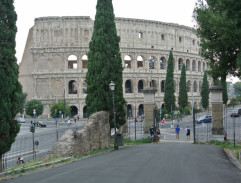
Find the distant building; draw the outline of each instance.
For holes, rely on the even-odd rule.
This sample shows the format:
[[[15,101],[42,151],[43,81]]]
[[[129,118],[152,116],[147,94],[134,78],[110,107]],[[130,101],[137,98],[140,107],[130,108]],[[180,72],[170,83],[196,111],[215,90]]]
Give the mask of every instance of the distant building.
[[[121,37],[120,48],[124,70],[123,73],[123,87],[124,97],[127,103],[127,107],[128,115],[132,115],[136,111],[138,115],[142,115],[144,111],[144,96],[141,90],[146,87],[150,87],[150,83],[158,90],[154,97],[158,108],[164,107],[164,99],[166,70],[169,52],[173,49],[174,61],[174,78],[176,102],[178,97],[179,85],[182,63],[186,64],[187,87],[190,106],[192,99],[192,86],[193,92],[194,104],[196,108],[201,108],[201,100],[200,93],[204,71],[208,68],[207,61],[202,58],[199,54],[199,41],[193,28],[176,24],[145,20],[126,18],[116,18],[116,22],[117,34]],[[33,99],[37,99],[42,101],[44,105],[44,115],[49,115],[49,104],[57,100],[65,98],[67,103],[71,106],[72,115],[79,114],[80,117],[86,117],[87,113],[85,101],[86,93],[86,87],[85,78],[87,70],[87,64],[88,60],[87,55],[89,42],[92,34],[94,21],[88,17],[44,17],[40,18],[36,18],[34,25],[29,31],[27,40],[22,60],[19,69],[19,79],[23,87],[23,91],[28,94],[27,100]],[[152,56],[155,62],[152,66],[148,64],[147,60]],[[209,85],[213,82],[209,79]],[[150,75],[152,72],[152,82]]]

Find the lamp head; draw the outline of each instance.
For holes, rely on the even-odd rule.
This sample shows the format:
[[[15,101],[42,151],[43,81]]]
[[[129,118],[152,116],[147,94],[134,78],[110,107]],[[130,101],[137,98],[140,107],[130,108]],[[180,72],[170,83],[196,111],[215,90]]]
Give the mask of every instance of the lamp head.
[[[113,81],[111,81],[111,83],[109,85],[110,90],[113,91],[115,90],[115,85]]]

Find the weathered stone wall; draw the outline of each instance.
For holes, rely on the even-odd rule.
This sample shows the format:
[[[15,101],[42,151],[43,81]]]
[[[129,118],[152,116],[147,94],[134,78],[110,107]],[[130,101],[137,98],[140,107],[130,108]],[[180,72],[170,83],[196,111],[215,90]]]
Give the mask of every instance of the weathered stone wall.
[[[93,150],[98,149],[102,149],[110,146],[110,132],[109,117],[109,113],[107,112],[101,111],[91,115],[87,122],[84,125],[79,131],[74,131],[70,130],[66,131],[62,137],[54,146],[48,153],[47,156],[53,156],[57,157],[62,156],[72,156],[81,154],[85,154],[90,151]]]

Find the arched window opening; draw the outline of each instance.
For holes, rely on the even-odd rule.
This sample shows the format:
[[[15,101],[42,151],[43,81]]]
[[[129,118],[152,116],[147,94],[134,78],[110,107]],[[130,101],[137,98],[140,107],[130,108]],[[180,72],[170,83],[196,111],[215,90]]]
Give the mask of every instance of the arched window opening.
[[[190,79],[187,83],[187,92],[191,92],[191,82]]]
[[[143,32],[139,32],[138,34],[138,38],[141,38],[139,39],[143,38]]]
[[[69,80],[69,87],[68,85],[69,93],[70,94],[77,94],[77,84],[75,80],[71,80],[70,82]]]
[[[194,81],[193,87],[193,91],[196,92],[197,92],[197,81]]]
[[[73,117],[77,115],[78,113],[78,108],[76,106],[72,106],[70,107],[71,109],[71,117]]]
[[[178,60],[178,70],[181,70],[182,68],[183,61],[180,57]]]
[[[165,107],[164,102],[161,106],[162,109],[166,108]]]
[[[193,60],[192,65],[192,71],[196,71],[196,62],[197,61]]]
[[[88,59],[87,55],[84,55],[82,58],[82,68],[87,68]]]
[[[140,118],[143,118],[144,116],[144,105],[142,104],[140,104],[138,108],[138,114]]]
[[[189,71],[190,69],[190,60],[188,58],[186,61],[186,70]]]
[[[83,111],[83,118],[88,118],[87,106],[84,106]]]
[[[160,62],[160,69],[166,69],[166,58],[165,57],[161,57]]]
[[[73,55],[70,55],[68,58],[68,68],[71,69],[77,69],[77,65],[78,67],[77,62],[77,56]]]
[[[130,119],[133,115],[132,114],[132,108],[131,104],[128,104],[127,107],[127,114]]]
[[[151,80],[153,81],[150,81],[150,87],[158,88],[157,87],[157,82],[155,80]]]
[[[139,80],[138,83],[138,93],[141,93],[141,89],[142,90],[144,85],[142,80]]]
[[[149,69],[155,69],[155,62],[157,62],[157,61],[156,57],[152,56],[151,56],[148,61],[149,65]]]
[[[87,88],[87,85],[85,81],[83,81],[82,86],[82,93],[85,94],[86,94],[87,90],[86,92]]]
[[[124,57],[125,67],[126,68],[130,69],[131,67],[131,57],[128,55],[127,55]]]
[[[125,84],[125,93],[132,93],[132,88],[131,81],[129,80],[127,80]]]
[[[199,60],[198,65],[198,71],[201,71],[201,62]]]
[[[137,68],[143,68],[143,57],[142,56],[138,56],[137,59]]]
[[[164,93],[165,91],[165,80],[162,80],[161,83],[161,93]]]

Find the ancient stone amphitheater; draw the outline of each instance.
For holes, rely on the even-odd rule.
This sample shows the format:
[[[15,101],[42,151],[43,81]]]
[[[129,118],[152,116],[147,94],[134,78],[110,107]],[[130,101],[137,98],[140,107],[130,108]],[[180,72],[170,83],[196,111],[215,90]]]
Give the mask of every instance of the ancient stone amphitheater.
[[[191,103],[193,94],[194,104],[197,108],[201,107],[201,100],[200,93],[204,71],[208,68],[207,62],[199,55],[199,41],[193,29],[189,27],[176,24],[146,20],[126,18],[116,18],[116,26],[118,35],[121,37],[120,48],[124,70],[123,73],[123,85],[124,97],[127,103],[128,116],[135,113],[142,116],[144,108],[144,96],[140,89],[147,87],[154,86],[157,90],[155,96],[155,100],[158,107],[163,107],[164,103],[164,86],[166,74],[166,70],[169,51],[173,51],[175,65],[174,72],[176,102],[178,94],[182,62],[186,64],[187,87],[190,105]],[[29,31],[28,37],[19,70],[19,79],[23,86],[23,91],[28,94],[27,100],[34,99],[38,99],[42,101],[44,105],[44,115],[49,115],[49,104],[54,101],[61,99],[65,99],[72,109],[72,115],[79,114],[80,117],[87,117],[85,100],[86,94],[86,87],[85,78],[87,70],[87,64],[88,60],[87,55],[89,42],[92,36],[94,20],[89,17],[75,17],[46,17],[36,18],[34,25]],[[150,56],[154,62],[150,62]]]

